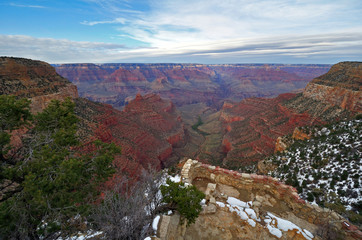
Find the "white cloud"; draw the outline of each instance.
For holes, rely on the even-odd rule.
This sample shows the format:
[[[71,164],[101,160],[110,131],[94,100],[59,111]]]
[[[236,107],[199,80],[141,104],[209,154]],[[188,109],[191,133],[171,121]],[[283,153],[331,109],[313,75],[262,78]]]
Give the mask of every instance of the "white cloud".
[[[292,62],[301,59],[317,59],[326,63],[331,63],[336,59],[355,60],[362,57],[362,4],[357,0],[338,1],[334,0],[299,0],[295,1],[283,0],[261,0],[257,1],[239,0],[148,0],[149,6],[141,15],[140,9],[133,7],[134,2],[129,0],[82,0],[97,5],[110,18],[99,21],[83,21],[82,24],[92,26],[99,24],[117,24],[118,33],[113,35],[148,43],[148,48],[127,49],[123,44],[115,44],[84,42],[17,36],[0,35],[0,54],[8,55],[14,53],[20,56],[34,56],[50,62],[105,62],[126,61],[144,62],[148,61],[157,62],[173,61],[182,62],[244,62],[248,61],[269,62],[277,61],[282,62]]]
[[[114,24],[118,23],[120,24],[124,24],[126,23],[126,19],[124,18],[117,18],[113,20],[97,21],[85,21],[81,22],[81,24],[86,25],[92,26],[100,24]]]
[[[45,6],[35,5],[25,5],[21,4],[9,3],[10,6],[16,7],[31,8],[46,8]]]
[[[186,44],[173,48],[152,47],[148,48],[127,48],[121,44],[117,44],[90,42],[79,42],[46,38],[36,38],[28,36],[8,35],[0,35],[0,55],[25,57],[47,61],[52,63],[91,62],[162,62],[170,61],[181,62],[203,62],[210,63],[245,62],[255,61],[262,62],[292,62],[299,63],[301,58],[308,60],[317,59],[326,63],[334,63],[335,59],[346,58],[343,60],[358,60],[362,54],[362,28],[349,32],[344,32],[324,34],[308,35],[299,35],[297,34],[279,37],[274,37],[244,38],[220,41],[216,41],[200,42],[196,41],[192,44]]]
[[[79,42],[63,39],[41,38],[37,38],[29,36],[17,35],[0,35],[0,55],[24,57],[43,60],[49,62],[105,62],[120,51],[126,49],[123,44],[118,44],[95,42]]]

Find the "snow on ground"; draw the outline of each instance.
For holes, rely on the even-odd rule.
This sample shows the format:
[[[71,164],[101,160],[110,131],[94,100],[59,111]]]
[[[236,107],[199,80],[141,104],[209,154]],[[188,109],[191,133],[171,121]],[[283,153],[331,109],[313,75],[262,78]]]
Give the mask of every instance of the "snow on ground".
[[[177,183],[181,181],[181,176],[179,175],[172,176],[170,175],[167,177],[173,182]]]
[[[78,233],[78,235],[76,236],[68,237],[63,240],[84,240],[92,238],[97,236],[103,234],[103,232],[97,231],[88,230],[87,233]],[[61,236],[60,238],[57,239],[62,240]]]
[[[290,146],[286,152],[280,153],[272,157],[268,160],[279,167],[268,174],[297,188],[302,198],[310,202],[314,202],[324,207],[324,203],[341,203],[345,206],[346,210],[358,211],[358,207],[362,199],[362,124],[362,120],[353,120],[336,123],[325,127],[314,127],[310,129],[314,137],[307,141],[296,141]]]
[[[267,224],[264,226],[268,229],[271,234],[281,239],[283,232],[294,230],[294,229],[305,237],[305,239],[310,240],[314,237],[308,230],[302,229],[295,224],[289,221],[276,216],[269,211],[264,219],[257,218],[256,212],[251,207],[253,202],[245,202],[233,197],[228,197],[226,203],[221,202],[217,201],[216,204],[220,207],[227,207],[230,212],[234,212],[243,220],[247,222],[250,226],[255,227],[257,222],[261,222],[263,221]]]

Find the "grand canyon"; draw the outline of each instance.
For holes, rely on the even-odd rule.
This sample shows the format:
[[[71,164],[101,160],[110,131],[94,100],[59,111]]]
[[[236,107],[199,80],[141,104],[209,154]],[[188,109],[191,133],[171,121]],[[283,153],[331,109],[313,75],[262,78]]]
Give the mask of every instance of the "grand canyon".
[[[25,97],[31,100],[30,109],[33,113],[41,112],[53,100],[73,99],[75,106],[75,113],[79,119],[77,135],[85,145],[97,139],[105,143],[112,143],[121,147],[123,153],[114,159],[115,175],[105,183],[106,189],[115,185],[118,179],[127,178],[130,184],[134,184],[141,178],[144,171],[152,169],[156,170],[182,168],[183,181],[194,185],[206,194],[207,201],[197,222],[189,227],[179,224],[180,218],[177,214],[171,216],[163,215],[156,234],[161,239],[172,239],[177,236],[181,239],[210,239],[210,231],[215,233],[211,238],[233,239],[243,237],[273,239],[277,230],[284,239],[325,239],[326,233],[320,233],[321,225],[326,224],[348,239],[360,239],[362,233],[342,216],[307,203],[297,195],[297,190],[269,176],[256,175],[255,173],[267,174],[270,170],[263,160],[277,152],[286,150],[290,144],[285,137],[293,135],[293,139],[310,139],[304,128],[351,119],[362,112],[362,64],[358,62],[344,62],[333,65],[283,65],[279,64],[259,65],[255,64],[243,65],[148,64],[68,64],[52,66],[44,62],[18,58],[0,57],[1,95],[14,95],[19,98]],[[245,210],[246,218],[236,220],[232,213],[236,207],[230,197],[254,202]],[[297,222],[294,229],[270,230],[268,219]],[[25,131],[20,129],[12,132],[12,146],[21,146]],[[220,222],[220,217],[228,221],[238,221],[237,226],[243,226],[243,232],[236,231],[235,226]],[[14,186],[2,188],[1,200]],[[270,211],[269,215],[263,215],[262,211]],[[259,230],[255,232],[255,220]],[[225,232],[216,230],[222,226]],[[198,228],[206,228],[205,233]],[[272,214],[277,214],[281,219]]]
[[[72,81],[78,88],[80,96],[96,101],[110,104],[121,111],[128,104],[136,107],[134,99],[144,94],[157,94],[162,98],[172,102],[179,112],[186,131],[184,149],[177,151],[178,157],[192,157],[202,161],[222,165],[234,169],[250,165],[254,166],[260,160],[274,152],[275,142],[278,137],[289,134],[298,126],[317,124],[324,122],[318,117],[322,113],[310,113],[316,107],[305,102],[309,99],[302,96],[303,88],[314,78],[326,73],[329,69],[330,65],[303,65],[257,64],[213,65],[192,64],[63,64],[54,66],[58,73]],[[196,128],[191,127],[197,123],[199,116],[203,124]],[[299,109],[306,105],[311,109]]]

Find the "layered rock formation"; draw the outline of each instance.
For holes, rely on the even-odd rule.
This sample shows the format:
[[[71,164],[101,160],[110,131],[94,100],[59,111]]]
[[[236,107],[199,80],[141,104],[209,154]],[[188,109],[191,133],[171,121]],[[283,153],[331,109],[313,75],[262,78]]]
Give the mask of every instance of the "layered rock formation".
[[[44,62],[27,59],[19,58],[0,57],[0,95],[5,94],[9,94],[21,97],[25,97],[31,99],[31,108],[32,112],[38,112],[45,108],[47,104],[53,99],[61,100],[67,97],[75,98],[78,97],[77,88],[66,79],[57,74],[54,68],[48,64]]]
[[[67,97],[71,97],[76,102],[76,114],[80,117],[79,128],[79,134],[85,144],[95,139],[99,139],[105,142],[114,142],[122,147],[122,157],[116,160],[120,171],[135,174],[140,171],[141,167],[159,169],[164,166],[168,166],[174,161],[178,161],[178,156],[175,156],[174,148],[181,148],[185,143],[185,133],[183,123],[172,102],[161,99],[158,95],[152,94],[144,96],[139,95],[127,105],[123,112],[114,109],[109,105],[95,103],[85,99],[78,98],[77,87],[56,73],[55,69],[47,63],[28,59],[0,57],[0,94],[11,94],[20,97],[25,97],[31,99],[31,109],[33,113],[38,112],[45,108],[52,99],[63,100]],[[15,133],[13,137],[20,145],[21,137],[24,133],[20,131]]]
[[[203,204],[203,211],[194,224],[187,226],[179,224],[179,216],[175,214],[171,216],[162,216],[158,226],[158,236],[161,240],[166,239],[329,239],[333,237],[344,239],[360,239],[362,234],[359,230],[345,219],[331,210],[312,205],[301,199],[294,188],[284,184],[271,177],[252,174],[240,173],[205,164],[189,159],[184,165],[181,173],[182,181],[192,184],[205,193],[206,198]]]
[[[310,98],[327,103],[328,104],[340,107],[342,109],[346,109],[350,111],[358,112],[362,112],[362,64],[357,62],[343,62],[335,65],[331,68],[329,72],[315,79],[307,85],[303,93],[304,97]]]
[[[157,93],[162,97],[169,99],[178,106],[187,104],[204,102],[219,108],[225,99],[237,101],[249,97],[275,96],[280,93],[293,91],[303,88],[312,78],[324,73],[329,69],[330,65],[263,65],[259,64],[237,65],[212,65],[190,64],[103,64],[99,65],[91,64],[64,64],[55,66],[58,73],[69,79],[79,87],[81,96],[97,101],[109,103],[116,107],[121,107],[138,94]]]
[[[170,166],[173,161],[177,161],[178,157],[174,155],[174,148],[179,148],[184,146],[185,142],[185,135],[183,123],[172,103],[162,99],[157,95],[151,94],[143,96],[139,95],[122,111],[117,110],[108,105],[96,103],[81,98],[76,100],[77,108],[76,106],[77,115],[81,117],[86,126],[81,129],[85,129],[81,134],[82,138],[86,139],[93,135],[97,138],[105,142],[113,142],[122,147],[122,155],[117,164],[121,168],[121,172],[126,170],[127,165],[132,165],[135,172],[139,172],[141,166],[146,169],[149,168],[160,169],[165,166]]]
[[[244,100],[239,103],[227,103],[222,107],[220,119],[223,123],[225,134],[223,138],[223,146],[226,156],[224,160],[224,164],[229,167],[236,167],[239,163],[255,162],[261,160],[275,151],[280,151],[286,148],[287,145],[283,142],[281,138],[277,141],[278,138],[288,134],[292,134],[296,127],[321,124],[351,116],[357,113],[361,113],[362,97],[361,87],[362,71],[362,63],[352,62],[347,62],[334,65],[328,73],[310,82],[302,94],[283,94],[275,98],[270,99],[262,98],[252,98]]]

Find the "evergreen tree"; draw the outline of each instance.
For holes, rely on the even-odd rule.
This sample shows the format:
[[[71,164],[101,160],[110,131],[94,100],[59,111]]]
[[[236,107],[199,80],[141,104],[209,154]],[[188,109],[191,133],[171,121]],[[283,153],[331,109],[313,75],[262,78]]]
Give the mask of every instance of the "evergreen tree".
[[[187,219],[187,225],[194,223],[202,209],[200,202],[205,196],[205,194],[198,190],[195,186],[191,185],[187,186],[183,183],[177,183],[173,182],[169,179],[166,180],[167,185],[163,185],[160,187],[163,197],[163,201],[169,205],[169,209],[174,209],[178,211],[182,217],[182,220]]]
[[[74,104],[69,98],[63,102],[52,101],[44,111],[34,116],[33,127],[29,132],[29,138],[24,139],[24,145],[23,154],[17,158],[13,165],[3,165],[2,180],[16,183],[15,190],[10,192],[0,199],[0,239],[25,239],[56,238],[61,233],[65,234],[72,229],[74,221],[88,214],[89,207],[96,199],[99,194],[99,185],[106,180],[114,171],[112,166],[113,156],[120,153],[120,149],[113,144],[98,142],[92,143],[92,150],[84,154],[76,135],[78,120],[74,113]],[[8,120],[12,122],[7,129],[14,129],[25,124],[30,115],[28,108],[29,104],[25,100],[23,104],[19,104],[15,107],[14,112]],[[11,103],[18,102],[11,97],[6,100]]]

